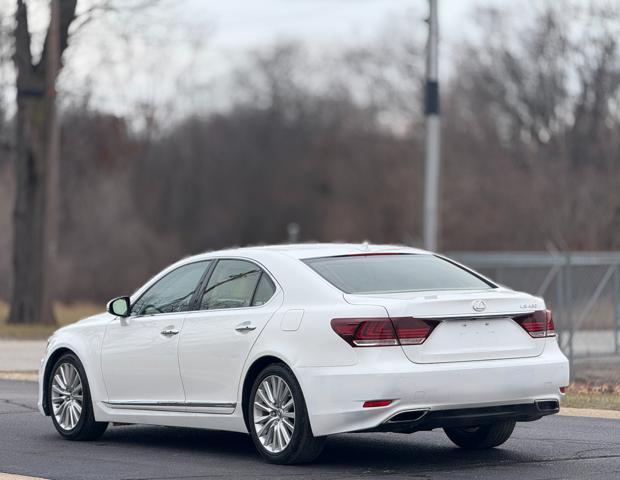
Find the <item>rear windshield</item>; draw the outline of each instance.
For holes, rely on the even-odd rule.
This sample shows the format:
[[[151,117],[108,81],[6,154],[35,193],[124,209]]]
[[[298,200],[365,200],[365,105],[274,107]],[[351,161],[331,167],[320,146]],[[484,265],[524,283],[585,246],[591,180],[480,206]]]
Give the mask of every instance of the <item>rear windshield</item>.
[[[487,289],[495,287],[481,278],[454,264],[437,256],[424,254],[388,254],[386,255],[359,255],[305,259],[304,262],[328,281],[345,293],[363,294],[370,293],[391,293],[415,291],[435,290]]]

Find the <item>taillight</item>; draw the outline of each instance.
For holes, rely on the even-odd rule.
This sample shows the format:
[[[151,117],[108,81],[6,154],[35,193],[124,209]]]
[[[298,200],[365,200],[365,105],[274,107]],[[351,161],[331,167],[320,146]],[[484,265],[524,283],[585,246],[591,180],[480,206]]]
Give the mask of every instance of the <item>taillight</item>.
[[[338,318],[331,321],[332,329],[342,338],[353,347],[367,347],[409,345],[418,345],[424,342],[440,321],[416,319],[411,317],[399,317],[397,318]]]
[[[331,324],[334,331],[352,346],[357,347],[384,346],[394,346],[399,344],[392,324],[390,318],[365,318],[359,319],[351,318],[349,319],[343,318],[331,320]]]
[[[545,310],[546,316],[546,329],[547,333],[546,336],[549,337],[554,336],[556,335],[555,330],[555,326],[553,321],[552,314],[551,310]]]
[[[399,340],[402,345],[418,345],[424,342],[440,322],[436,320],[429,320],[410,317],[400,317],[391,319],[395,327],[398,340]]]
[[[536,311],[530,314],[514,317],[514,319],[523,329],[527,331],[530,336],[535,338],[550,337],[555,336],[555,329],[551,312],[550,310],[539,310],[541,311]]]

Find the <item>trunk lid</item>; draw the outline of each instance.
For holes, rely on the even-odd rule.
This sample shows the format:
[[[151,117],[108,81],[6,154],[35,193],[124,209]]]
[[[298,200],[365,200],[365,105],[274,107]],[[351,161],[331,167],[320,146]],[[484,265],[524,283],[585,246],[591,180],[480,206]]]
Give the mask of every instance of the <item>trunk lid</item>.
[[[409,317],[442,320],[422,345],[403,345],[402,349],[409,360],[415,363],[436,363],[533,357],[541,354],[545,344],[545,338],[533,338],[511,318],[545,308],[543,300],[524,293],[499,288],[490,290],[417,292],[361,295],[345,294],[345,301],[354,304],[366,304],[381,305],[385,307],[390,317]]]

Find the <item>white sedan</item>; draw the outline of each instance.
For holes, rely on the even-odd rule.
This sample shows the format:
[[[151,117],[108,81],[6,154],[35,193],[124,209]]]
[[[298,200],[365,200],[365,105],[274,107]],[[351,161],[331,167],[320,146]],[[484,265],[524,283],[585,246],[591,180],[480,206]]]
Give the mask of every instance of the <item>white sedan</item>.
[[[328,435],[346,432],[411,432],[442,428],[454,443],[465,448],[492,448],[508,440],[517,422],[536,420],[559,411],[559,403],[569,379],[568,363],[557,344],[552,317],[541,298],[510,290],[447,258],[409,247],[356,244],[309,244],[244,248],[208,253],[184,259],[162,271],[131,296],[112,299],[106,312],[60,329],[50,338],[40,371],[39,410],[50,417],[61,436],[70,440],[89,440],[101,436],[110,422],[205,428],[249,433],[261,455],[269,462],[291,464],[311,461],[318,456]]]

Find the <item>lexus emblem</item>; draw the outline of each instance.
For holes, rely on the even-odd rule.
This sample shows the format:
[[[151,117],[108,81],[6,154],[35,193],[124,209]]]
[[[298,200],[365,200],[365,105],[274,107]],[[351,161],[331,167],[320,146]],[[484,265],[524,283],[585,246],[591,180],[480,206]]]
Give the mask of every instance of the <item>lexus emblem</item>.
[[[477,312],[481,312],[485,311],[487,307],[486,303],[482,300],[477,300],[473,302],[472,305],[473,310]]]

